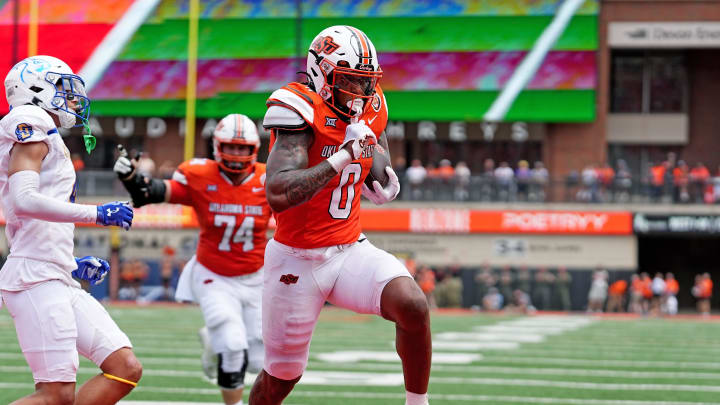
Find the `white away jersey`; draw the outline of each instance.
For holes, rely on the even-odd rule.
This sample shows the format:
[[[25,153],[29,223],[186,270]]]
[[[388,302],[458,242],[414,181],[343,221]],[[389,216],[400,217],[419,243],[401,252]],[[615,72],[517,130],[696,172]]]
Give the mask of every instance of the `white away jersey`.
[[[0,272],[0,290],[18,291],[26,289],[37,283],[53,279],[58,279],[71,286],[80,286],[69,273],[77,267],[73,255],[73,240],[74,224],[50,222],[25,217],[18,219],[9,203],[8,174],[10,151],[16,143],[45,142],[48,146],[49,151],[42,163],[39,179],[39,193],[57,200],[74,202],[76,178],[69,151],[63,141],[50,115],[41,108],[29,104],[13,108],[0,122],[0,198],[6,219],[6,232],[10,253],[7,261]]]

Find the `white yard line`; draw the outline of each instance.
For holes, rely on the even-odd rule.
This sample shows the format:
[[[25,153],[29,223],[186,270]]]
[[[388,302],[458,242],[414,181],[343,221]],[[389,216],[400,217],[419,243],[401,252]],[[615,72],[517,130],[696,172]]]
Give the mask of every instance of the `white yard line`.
[[[720,373],[684,372],[638,371],[614,370],[570,368],[537,368],[515,367],[484,366],[480,365],[466,366],[443,365],[432,365],[432,371],[436,373],[442,372],[467,374],[474,373],[508,374],[515,375],[544,375],[597,377],[645,379],[704,379],[720,381]],[[371,371],[375,370],[390,371],[397,371],[401,370],[400,364],[395,365],[389,364],[367,363],[354,363],[352,364],[333,364],[332,368],[336,368]],[[325,368],[329,366],[322,362],[310,362],[308,369]]]
[[[720,403],[715,402],[652,401],[630,400],[604,400],[540,397],[506,396],[447,394],[436,394],[430,393],[430,399],[446,401],[489,402],[517,402],[551,404],[584,405],[720,405]],[[311,391],[294,390],[292,397],[320,398],[318,397],[335,398],[395,399],[402,400],[405,394],[359,392]],[[143,392],[174,394],[217,395],[217,389],[176,388],[141,386],[137,388]],[[123,401],[121,405],[195,405],[204,403],[132,401]],[[0,389],[26,389],[30,390],[34,388],[32,383],[0,383]]]
[[[459,401],[475,403],[480,402],[514,402],[573,405],[720,405],[718,402],[651,401],[631,400],[603,400],[543,397],[504,396],[450,394],[436,394],[430,393],[431,400],[450,401]],[[354,398],[377,399],[394,399],[401,400],[405,398],[405,394],[359,392],[309,391],[296,390],[291,394],[295,398],[299,397],[314,398]],[[182,394],[217,395],[217,389],[199,389],[177,388],[170,389],[166,388],[141,386],[143,392]],[[171,402],[130,401],[124,401],[119,404],[126,405],[196,405],[204,403]],[[33,383],[0,383],[0,389],[34,389]]]
[[[680,379],[715,380],[720,381],[720,373],[682,372],[637,371],[565,368],[536,368],[514,367],[480,366],[456,366],[439,364],[433,366],[433,372],[472,373],[484,373],[518,375],[542,375],[619,378],[644,379]],[[147,376],[154,376],[202,379],[203,375],[201,371],[150,368],[144,367],[143,374]],[[369,363],[333,364],[334,368],[368,371],[401,371],[400,365]],[[0,366],[0,374],[31,373],[28,366]],[[98,369],[93,367],[79,367],[78,374],[98,374]],[[308,372],[320,371],[315,367],[326,367],[327,363],[315,362],[310,364]],[[433,379],[441,377],[434,375]]]

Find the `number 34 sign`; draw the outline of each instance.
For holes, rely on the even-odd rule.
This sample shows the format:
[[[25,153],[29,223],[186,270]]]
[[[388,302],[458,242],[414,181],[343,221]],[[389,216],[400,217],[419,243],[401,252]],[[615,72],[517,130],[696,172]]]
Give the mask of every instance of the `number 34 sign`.
[[[505,239],[495,239],[493,245],[494,243],[494,252],[496,256],[505,257],[523,257],[527,255],[528,249],[528,244],[526,240],[522,239],[507,238]]]

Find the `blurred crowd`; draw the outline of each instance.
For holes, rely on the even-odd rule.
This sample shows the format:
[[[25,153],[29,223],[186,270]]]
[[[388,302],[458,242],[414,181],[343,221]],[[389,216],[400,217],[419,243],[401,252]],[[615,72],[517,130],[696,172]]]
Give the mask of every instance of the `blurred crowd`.
[[[603,307],[608,312],[629,312],[638,314],[656,316],[677,314],[678,306],[677,295],[680,290],[680,286],[672,273],[656,273],[652,279],[647,272],[632,275],[629,280],[619,278],[608,285],[608,272],[599,268],[594,273],[588,296],[588,312],[603,312]],[[710,301],[712,297],[713,283],[709,273],[702,273],[695,276],[695,284],[690,291],[695,299],[698,313],[704,316],[710,315]]]
[[[566,268],[562,267],[553,270],[542,267],[532,270],[525,266],[514,268],[507,266],[497,269],[486,265],[474,272],[475,297],[466,297],[476,303],[475,309],[489,312],[502,311],[522,313],[532,313],[538,310],[569,311],[584,303],[572,302],[571,288],[587,288],[587,312],[594,313],[634,313],[647,316],[675,315],[678,311],[677,295],[681,287],[672,273],[656,273],[652,279],[647,272],[618,276],[611,283],[608,271],[600,267],[593,271],[589,285],[583,282],[573,284],[573,278]],[[407,260],[406,265],[426,297],[431,308],[459,308],[463,306],[463,280],[460,267],[456,265],[435,268],[424,265],[417,265],[411,260]],[[696,301],[698,313],[704,316],[710,315],[710,304],[713,292],[713,283],[709,273],[697,274],[691,292]]]
[[[447,197],[460,201],[472,200],[487,201],[528,201],[541,202],[546,200],[546,187],[549,181],[549,173],[541,161],[534,162],[532,169],[527,160],[520,160],[514,169],[507,161],[502,161],[498,164],[492,159],[485,159],[483,163],[483,172],[478,175],[473,175],[467,164],[462,160],[453,165],[449,159],[441,159],[437,165],[430,163],[424,164],[418,159],[413,159],[409,167],[405,167],[405,161],[399,158],[394,166],[396,171],[407,187],[403,195],[404,199],[414,200],[443,199]]]
[[[157,264],[157,268],[153,270],[147,262],[136,258],[125,260],[120,264],[120,286],[118,290],[118,298],[122,300],[134,300],[141,304],[156,301],[174,301],[175,289],[179,275],[186,261],[177,258],[177,250],[170,246],[164,246],[162,258]]]
[[[537,310],[556,310],[569,311],[572,307],[570,290],[572,278],[567,269],[561,267],[554,271],[541,267],[532,272],[525,266],[521,266],[516,269],[506,266],[497,271],[487,266],[483,266],[475,277],[477,299],[481,304],[482,309],[488,311],[506,310],[516,312],[531,313]]]
[[[575,199],[582,202],[628,202],[637,196],[641,196],[652,202],[708,204],[720,202],[720,168],[713,174],[703,162],[694,162],[690,164],[683,160],[678,160],[675,152],[669,152],[665,159],[649,163],[639,178],[632,175],[627,163],[620,158],[614,167],[607,163],[596,165],[589,164],[580,172],[572,171],[566,180],[566,185],[577,188]]]
[[[639,172],[633,172],[625,160],[619,159],[612,164],[608,163],[588,164],[580,170],[573,170],[562,178],[552,177],[542,161],[529,162],[525,159],[515,162],[503,161],[497,162],[490,158],[483,160],[481,173],[473,173],[464,160],[454,163],[447,159],[442,159],[436,164],[415,159],[407,166],[403,158],[395,159],[394,168],[403,183],[401,198],[407,200],[439,200],[501,202],[543,202],[547,200],[552,187],[563,192],[556,194],[565,201],[574,201],[588,203],[607,203],[648,202],[710,204],[720,203],[720,167],[714,173],[702,162],[688,162],[677,159],[675,152],[669,152],[665,159],[646,164]]]

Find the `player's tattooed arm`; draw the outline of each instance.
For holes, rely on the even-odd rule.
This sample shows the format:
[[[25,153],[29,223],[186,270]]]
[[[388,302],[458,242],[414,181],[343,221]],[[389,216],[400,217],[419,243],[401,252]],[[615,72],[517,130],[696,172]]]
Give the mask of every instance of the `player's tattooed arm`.
[[[338,173],[326,160],[312,167],[308,167],[308,150],[313,140],[313,135],[310,129],[302,131],[290,131],[276,130],[276,140],[267,161],[266,195],[270,206],[276,212],[280,212],[308,201]]]

